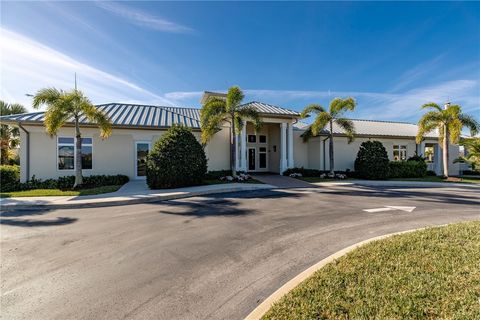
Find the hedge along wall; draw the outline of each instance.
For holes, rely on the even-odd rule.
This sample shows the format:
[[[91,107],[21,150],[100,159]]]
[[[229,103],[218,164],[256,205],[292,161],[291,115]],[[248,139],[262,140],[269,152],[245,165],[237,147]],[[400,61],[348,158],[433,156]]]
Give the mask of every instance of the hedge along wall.
[[[389,178],[418,178],[426,176],[427,172],[427,164],[423,161],[391,161],[389,164]]]

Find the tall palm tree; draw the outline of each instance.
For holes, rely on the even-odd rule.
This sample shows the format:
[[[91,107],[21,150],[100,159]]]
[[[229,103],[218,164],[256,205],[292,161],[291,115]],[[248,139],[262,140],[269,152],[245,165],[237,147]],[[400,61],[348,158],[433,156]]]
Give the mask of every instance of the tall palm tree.
[[[43,105],[47,106],[44,123],[47,132],[51,135],[54,136],[63,125],[72,118],[74,123],[76,140],[75,181],[73,188],[81,186],[83,182],[82,172],[81,149],[81,135],[79,123],[79,119],[84,116],[90,121],[98,126],[100,130],[100,137],[107,138],[111,133],[111,125],[110,121],[106,115],[95,107],[85,95],[77,89],[67,92],[53,88],[45,88],[38,91],[33,100],[33,107],[36,109]]]
[[[0,163],[5,165],[8,161],[12,149],[17,147],[19,143],[19,135],[20,135],[18,127],[15,127],[1,124],[0,128],[1,146],[1,154]],[[10,115],[17,114],[26,113],[27,111],[25,107],[18,103],[10,104],[0,100],[0,116]]]
[[[234,86],[229,89],[225,99],[214,97],[210,97],[205,103],[200,111],[201,132],[201,140],[204,145],[212,138],[214,134],[220,130],[222,125],[226,122],[230,124],[230,146],[231,154],[230,165],[233,176],[236,176],[236,135],[240,133],[243,127],[243,120],[249,120],[253,122],[255,130],[259,130],[262,124],[259,114],[253,107],[245,106],[241,105],[244,95],[239,86]]]
[[[466,138],[460,140],[459,144],[464,146],[466,152],[465,156],[462,156],[454,160],[454,163],[463,162],[467,163],[471,166],[472,170],[480,169],[480,138]]]
[[[466,127],[470,129],[471,135],[476,135],[480,128],[479,122],[471,116],[461,112],[461,106],[457,105],[451,105],[448,102],[443,109],[437,104],[432,102],[423,105],[420,109],[432,109],[422,116],[418,123],[418,132],[416,138],[417,144],[420,144],[425,135],[436,129],[439,131],[439,142],[442,146],[443,162],[443,174],[445,177],[449,177],[448,166],[449,154],[448,147],[450,143],[457,144],[463,127]]]
[[[316,136],[328,125],[329,127],[329,147],[330,169],[330,174],[334,174],[334,152],[333,129],[333,125],[334,123],[344,130],[349,144],[354,140],[355,130],[353,122],[348,119],[343,117],[343,114],[347,111],[353,111],[356,106],[356,101],[350,97],[345,99],[337,98],[333,99],[330,103],[328,112],[320,104],[312,104],[307,106],[301,113],[302,118],[306,118],[315,115],[315,118],[312,124],[304,133],[302,137],[304,142],[308,141],[311,137]]]

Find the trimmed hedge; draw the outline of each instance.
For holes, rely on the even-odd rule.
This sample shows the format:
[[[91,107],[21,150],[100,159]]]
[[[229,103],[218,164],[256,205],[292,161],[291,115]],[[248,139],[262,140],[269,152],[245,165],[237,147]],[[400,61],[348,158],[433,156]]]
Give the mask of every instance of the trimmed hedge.
[[[375,180],[382,179],[387,179],[389,172],[389,161],[387,152],[383,144],[379,141],[364,141],[361,145],[356,158],[354,166],[357,177],[367,179],[371,179]]]
[[[1,166],[1,192],[5,192],[20,191],[38,189],[52,189],[69,190],[73,188],[75,177],[73,176],[66,176],[55,179],[48,179],[44,180],[38,179],[34,176],[28,181],[24,183],[20,183],[19,178],[19,168],[15,166]],[[128,176],[124,175],[93,175],[91,176],[84,176],[83,179],[82,189],[106,186],[111,185],[122,185],[128,182],[129,180]],[[3,167],[16,167],[17,173],[12,181],[12,169]]]
[[[11,165],[1,165],[0,168],[0,190],[1,192],[5,192],[10,191],[15,189],[19,183],[20,175],[20,170],[19,166]]]
[[[417,161],[412,160],[408,161],[391,161],[389,164],[389,178],[419,178],[427,176],[427,164],[423,161]]]
[[[203,148],[189,128],[177,125],[171,127],[155,144],[147,158],[147,184],[151,189],[172,188],[196,185],[200,185],[207,171],[207,159]]]

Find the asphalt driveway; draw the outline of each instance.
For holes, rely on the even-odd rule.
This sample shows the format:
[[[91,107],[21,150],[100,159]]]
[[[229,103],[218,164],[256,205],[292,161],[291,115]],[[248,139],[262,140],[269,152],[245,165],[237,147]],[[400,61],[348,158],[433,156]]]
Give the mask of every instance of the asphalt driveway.
[[[374,236],[408,229],[468,220],[480,219],[480,189],[443,188],[439,189],[391,189],[367,187],[330,186],[317,188],[262,191],[193,198],[159,203],[90,209],[45,211],[37,210],[3,212],[1,223],[1,311],[3,319],[242,319],[264,299],[287,281],[316,262],[349,245]],[[417,207],[411,212],[396,210],[370,212],[362,211],[386,206],[404,206]]]

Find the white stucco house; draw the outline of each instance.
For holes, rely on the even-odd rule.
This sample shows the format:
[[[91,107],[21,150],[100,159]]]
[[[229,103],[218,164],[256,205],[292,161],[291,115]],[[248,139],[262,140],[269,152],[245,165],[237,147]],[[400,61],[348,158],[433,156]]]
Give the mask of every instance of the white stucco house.
[[[199,109],[162,106],[111,103],[96,106],[108,115],[113,125],[112,135],[107,139],[102,140],[99,136],[99,130],[84,118],[81,119],[82,142],[82,166],[84,175],[113,174],[124,174],[133,179],[141,179],[145,177],[145,157],[155,141],[173,124],[180,124],[190,127],[195,135],[200,139]],[[300,117],[299,113],[288,109],[260,102],[250,102],[245,104],[254,107],[260,114],[264,124],[261,130],[255,134],[252,124],[247,122],[237,140],[237,166],[240,171],[281,173],[288,168],[297,167],[325,170],[329,169],[328,130],[304,143],[301,136],[307,126],[299,121]],[[21,168],[21,181],[25,181],[33,176],[41,179],[54,178],[74,174],[75,156],[74,129],[71,123],[66,125],[53,137],[47,134],[43,125],[44,111],[0,117],[1,123],[18,126],[21,130],[20,162]],[[435,134],[429,135],[419,146],[414,142],[418,127],[414,124],[388,121],[354,120],[357,135],[355,141],[349,145],[343,132],[334,126],[335,169],[343,171],[347,169],[353,170],[354,162],[361,143],[367,140],[378,140],[383,143],[391,160],[405,160],[417,152],[429,157],[429,169],[441,174],[442,167],[441,150],[438,144],[438,138]],[[229,143],[230,139],[228,124],[223,127],[213,138],[206,147],[209,170],[228,170],[230,165]],[[448,165],[452,176],[459,173],[459,165],[452,162]],[[458,145],[450,145],[451,162],[458,153]],[[219,95],[211,92],[205,92],[202,101],[213,95]]]

